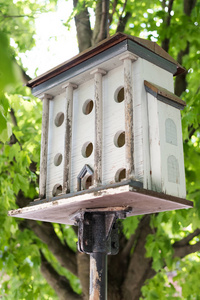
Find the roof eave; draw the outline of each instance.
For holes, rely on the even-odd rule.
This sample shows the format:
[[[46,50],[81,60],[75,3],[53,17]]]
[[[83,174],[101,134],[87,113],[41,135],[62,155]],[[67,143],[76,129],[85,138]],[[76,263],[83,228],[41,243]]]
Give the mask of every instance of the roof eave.
[[[166,52],[159,46],[155,43],[145,40],[120,33],[117,33],[111,37],[104,40],[100,42],[97,46],[91,47],[72,58],[59,65],[34,79],[29,81],[26,85],[31,88],[33,88],[64,72],[93,57],[116,45],[125,40],[130,40],[136,43],[163,58],[177,66],[177,71],[172,75],[176,76],[180,74],[185,73],[186,70],[179,64]],[[148,46],[151,45],[151,47]]]

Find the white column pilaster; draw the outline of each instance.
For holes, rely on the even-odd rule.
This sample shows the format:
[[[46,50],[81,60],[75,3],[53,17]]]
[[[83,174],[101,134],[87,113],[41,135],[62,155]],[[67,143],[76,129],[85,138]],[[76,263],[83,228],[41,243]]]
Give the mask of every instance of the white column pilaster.
[[[91,74],[94,74],[94,87],[95,115],[95,135],[94,156],[94,186],[99,186],[102,182],[102,123],[103,119],[102,112],[103,107],[102,90],[102,78],[106,73],[106,71],[98,68],[91,72]]]
[[[63,86],[64,87],[61,87],[66,89],[66,95],[65,122],[65,126],[64,147],[64,158],[63,163],[64,161],[63,174],[63,188],[62,192],[65,193],[70,193],[71,173],[71,163],[72,143],[72,133],[73,113],[73,92],[76,87],[77,89],[77,85],[69,82]]]
[[[40,168],[39,187],[39,198],[41,199],[45,198],[46,194],[46,190],[47,170],[47,163],[48,145],[48,141],[49,113],[49,101],[54,98],[53,97],[53,96],[46,94],[44,94],[40,96],[40,98],[43,102],[42,122],[41,144],[40,159]]]
[[[134,164],[134,122],[133,115],[134,105],[133,88],[132,67],[132,62],[137,60],[136,56],[130,53],[127,53],[120,58],[120,60],[123,60],[124,68],[124,87],[125,109],[125,142],[126,164],[126,178],[129,179],[135,179]]]

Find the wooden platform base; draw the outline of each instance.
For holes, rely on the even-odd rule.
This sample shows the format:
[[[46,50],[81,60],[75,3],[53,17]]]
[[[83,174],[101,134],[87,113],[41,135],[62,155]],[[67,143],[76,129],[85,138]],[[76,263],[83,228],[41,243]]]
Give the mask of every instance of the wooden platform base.
[[[180,198],[152,191],[146,190],[140,187],[141,183],[126,181],[104,187],[96,188],[89,190],[82,191],[72,194],[60,195],[56,197],[49,199],[35,201],[26,207],[9,211],[7,215],[14,217],[51,222],[74,225],[75,221],[73,217],[77,211],[87,209],[111,208],[118,207],[131,208],[127,216],[140,215],[173,210],[189,208],[193,208],[193,202]]]

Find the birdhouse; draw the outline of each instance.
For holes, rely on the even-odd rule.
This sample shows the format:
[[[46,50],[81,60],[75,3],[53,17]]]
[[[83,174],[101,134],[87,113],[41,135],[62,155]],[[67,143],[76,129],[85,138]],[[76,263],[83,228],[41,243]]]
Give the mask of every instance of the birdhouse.
[[[154,42],[119,33],[111,37],[40,76],[30,81],[28,85],[32,90],[33,95],[40,98],[43,102],[42,138],[41,143],[39,198],[27,207],[10,213],[14,216],[50,221],[73,224],[73,216],[78,210],[83,209],[129,207],[129,215],[135,215],[191,207],[191,203],[185,199],[186,195],[181,120],[180,110],[184,108],[185,102],[174,94],[173,77],[185,71],[173,58]]]

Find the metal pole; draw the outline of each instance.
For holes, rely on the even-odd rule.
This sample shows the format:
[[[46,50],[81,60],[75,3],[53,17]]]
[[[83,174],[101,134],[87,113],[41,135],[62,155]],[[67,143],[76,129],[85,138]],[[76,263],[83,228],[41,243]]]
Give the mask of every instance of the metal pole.
[[[101,253],[97,252],[97,253],[90,254],[90,295],[89,300],[107,300],[107,254],[105,253]]]
[[[107,254],[113,255],[117,254],[119,249],[118,233],[118,229],[116,221],[119,217],[124,217],[126,214],[127,208],[116,211],[113,212],[113,208],[105,211],[102,207],[102,209],[97,209],[93,211],[89,210],[83,211],[85,212],[80,212],[74,217],[79,227],[78,232],[78,250],[81,252],[86,253],[90,255],[90,279],[89,300],[107,300]]]

